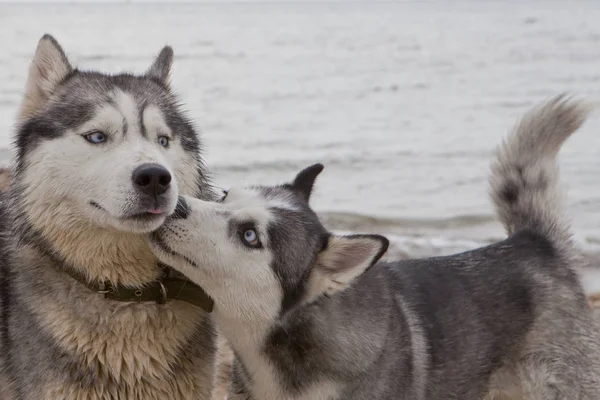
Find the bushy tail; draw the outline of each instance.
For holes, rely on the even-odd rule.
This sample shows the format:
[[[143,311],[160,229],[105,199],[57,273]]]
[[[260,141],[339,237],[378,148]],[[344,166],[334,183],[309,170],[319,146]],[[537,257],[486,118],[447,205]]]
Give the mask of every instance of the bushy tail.
[[[572,246],[571,239],[570,226],[564,218],[563,196],[558,183],[557,153],[567,138],[580,127],[587,117],[591,108],[583,103],[560,96],[529,112],[521,121],[513,133],[508,136],[499,150],[492,165],[491,188],[491,195],[500,219],[509,235],[526,228],[544,236],[558,248],[566,250]]]

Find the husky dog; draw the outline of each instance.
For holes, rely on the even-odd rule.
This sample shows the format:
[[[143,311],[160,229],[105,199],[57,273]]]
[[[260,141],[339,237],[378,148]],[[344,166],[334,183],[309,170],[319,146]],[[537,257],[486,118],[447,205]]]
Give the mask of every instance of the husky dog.
[[[108,75],[74,69],[57,41],[47,34],[40,41],[30,68],[16,133],[16,154],[11,185],[0,202],[0,394],[1,400],[209,399],[213,379],[215,350],[213,330],[209,318],[192,303],[173,299],[185,292],[192,299],[191,286],[182,286],[152,253],[144,237],[163,223],[167,215],[174,211],[179,193],[209,199],[213,196],[200,156],[200,141],[190,121],[183,115],[168,82],[173,55],[171,47],[165,47],[144,75]],[[169,284],[181,290],[169,291]]]
[[[326,231],[308,204],[315,179],[323,167],[317,164],[300,172],[292,183],[273,187],[255,187],[229,190],[219,203],[181,197],[175,213],[149,238],[158,257],[204,287],[215,300],[214,319],[236,353],[233,388],[235,398],[260,400],[311,399],[344,399],[477,400],[481,399],[600,400],[600,342],[575,270],[576,260],[568,226],[562,218],[555,157],[564,140],[585,120],[586,110],[581,104],[557,98],[528,115],[501,149],[493,167],[492,196],[509,238],[497,244],[456,255],[426,259],[390,262],[379,261],[389,245],[387,239],[378,235],[339,236]]]

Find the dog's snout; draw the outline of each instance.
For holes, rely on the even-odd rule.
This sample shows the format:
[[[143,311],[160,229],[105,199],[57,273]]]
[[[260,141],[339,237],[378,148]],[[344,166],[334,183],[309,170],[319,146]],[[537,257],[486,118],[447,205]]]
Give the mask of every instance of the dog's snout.
[[[190,209],[187,203],[183,197],[179,196],[177,204],[174,212],[171,217],[175,219],[186,219],[190,213]]]
[[[133,182],[135,187],[144,193],[154,196],[165,193],[169,187],[172,177],[168,170],[164,167],[158,164],[142,164],[134,170],[132,177]]]

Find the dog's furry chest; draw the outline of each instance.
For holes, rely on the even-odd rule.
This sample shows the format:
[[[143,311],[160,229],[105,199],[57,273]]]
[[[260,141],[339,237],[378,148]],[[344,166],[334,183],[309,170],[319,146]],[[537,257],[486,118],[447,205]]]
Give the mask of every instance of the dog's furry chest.
[[[207,330],[203,332],[201,312],[186,304],[177,304],[177,308],[170,306],[166,309],[153,305],[137,307],[133,305],[119,307],[107,322],[94,326],[80,325],[65,315],[53,317],[53,335],[59,338],[61,345],[78,360],[80,376],[70,389],[83,393],[96,393],[96,396],[76,396],[73,398],[93,398],[104,399],[109,392],[116,392],[125,398],[162,399],[195,398],[212,385],[210,380],[203,379],[211,376],[212,366],[209,343],[199,343],[199,338],[211,336],[212,332]],[[51,398],[66,398],[65,386],[61,385],[57,388],[50,384]],[[70,333],[54,321],[63,321],[63,325],[72,327]],[[193,347],[201,347],[205,347],[201,353]]]

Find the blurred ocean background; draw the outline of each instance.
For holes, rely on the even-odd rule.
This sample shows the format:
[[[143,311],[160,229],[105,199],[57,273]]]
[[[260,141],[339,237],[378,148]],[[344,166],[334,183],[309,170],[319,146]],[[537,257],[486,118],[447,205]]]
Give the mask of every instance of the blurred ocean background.
[[[600,99],[600,1],[441,0],[390,2],[239,2],[143,4],[132,2],[105,4],[0,4],[0,165],[9,163],[13,121],[25,82],[27,69],[38,39],[46,32],[55,36],[78,67],[112,72],[127,71],[143,72],[164,44],[173,45],[176,54],[172,82],[203,136],[206,160],[218,184],[225,187],[241,183],[274,183],[290,180],[299,169],[319,161],[327,167],[319,179],[313,204],[333,230],[350,231],[374,231],[389,235],[394,243],[392,254],[407,257],[447,254],[472,248],[504,237],[488,200],[488,171],[493,151],[513,125],[533,105],[565,91],[596,102]],[[579,242],[590,256],[600,252],[600,114],[596,113],[565,147],[561,155],[563,180],[568,189],[568,208]]]

